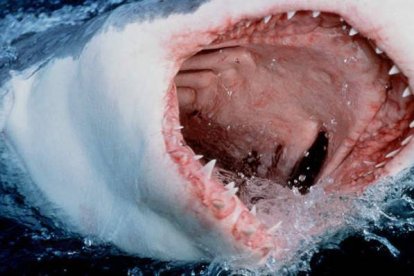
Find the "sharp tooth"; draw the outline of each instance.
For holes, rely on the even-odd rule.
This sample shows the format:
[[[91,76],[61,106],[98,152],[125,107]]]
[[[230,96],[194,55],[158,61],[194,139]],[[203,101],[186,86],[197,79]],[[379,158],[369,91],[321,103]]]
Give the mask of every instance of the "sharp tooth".
[[[216,160],[214,159],[210,161],[201,169],[201,170],[203,174],[207,177],[208,181],[210,179],[215,165],[216,164]]]
[[[408,87],[403,91],[402,96],[403,98],[407,97],[412,95],[412,94],[409,87]]]
[[[184,128],[184,127],[180,125],[181,126],[178,126],[174,127],[174,130],[180,130]]]
[[[359,177],[365,177],[370,175],[374,173],[374,171],[370,171],[366,173],[360,175]]]
[[[225,186],[226,189],[229,190],[236,188],[235,187],[235,182],[231,182],[226,185]]]
[[[376,47],[375,52],[378,54],[382,54],[383,52],[380,48]]]
[[[394,64],[390,70],[389,70],[388,74],[390,75],[394,75],[400,73],[400,71]]]
[[[229,189],[226,193],[231,197],[235,195],[237,194],[235,193],[237,193],[239,189],[237,188],[233,188],[235,189],[230,190]]]
[[[176,137],[174,134],[171,138],[173,144],[180,146],[183,146],[183,144],[181,140],[177,137]]]
[[[363,163],[367,165],[371,165],[376,164],[374,162],[366,160],[364,160]]]
[[[351,28],[349,32],[350,37],[351,36],[355,36],[354,35],[358,34],[358,31],[353,28]]]
[[[196,155],[192,158],[195,160],[199,160],[203,158],[203,155]]]
[[[294,11],[290,11],[292,12],[287,12],[287,19],[289,20],[297,13]]]
[[[407,137],[401,142],[402,147],[403,146],[404,146],[408,144],[411,140],[413,136],[414,135],[411,135]]]
[[[396,149],[398,150],[395,150],[389,153],[385,156],[385,158],[389,158],[393,157],[398,154],[398,153],[400,150],[401,149]]]
[[[264,23],[266,24],[271,20],[272,16],[273,15],[269,15],[265,17],[264,18]]]
[[[375,168],[380,168],[386,165],[386,162],[382,162],[376,165],[375,164]]]
[[[226,192],[229,196],[233,196],[238,192],[238,188],[236,186],[235,188],[235,183],[233,182],[231,182],[225,186]]]
[[[282,223],[282,221],[279,221],[279,222],[270,228],[269,227],[268,233],[272,234],[272,233],[276,232],[276,229],[277,231],[280,227]]]
[[[257,212],[257,208],[256,205],[253,205],[253,206],[250,211],[251,214],[255,216],[256,216]]]
[[[250,27],[251,23],[251,21],[247,21],[245,24],[246,29],[247,28]]]
[[[414,128],[414,121],[412,121],[409,126],[410,128]]]
[[[317,17],[320,15],[320,11],[313,11],[312,13],[312,17],[316,18]]]

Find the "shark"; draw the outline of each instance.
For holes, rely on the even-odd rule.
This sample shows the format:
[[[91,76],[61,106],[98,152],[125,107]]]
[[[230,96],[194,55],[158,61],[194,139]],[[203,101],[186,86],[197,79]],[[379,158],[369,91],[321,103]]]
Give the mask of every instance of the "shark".
[[[277,211],[264,204],[282,192],[305,198],[317,187],[327,194],[356,195],[387,177],[395,176],[412,165],[414,158],[414,103],[413,92],[414,72],[413,3],[406,0],[321,0],[307,1],[266,0],[246,1],[240,0],[176,1],[148,0],[124,5],[65,32],[59,31],[54,41],[49,33],[20,48],[23,55],[44,49],[42,58],[33,61],[33,66],[13,70],[1,85],[9,91],[3,98],[2,134],[18,156],[32,180],[47,200],[59,210],[66,225],[82,234],[97,236],[132,254],[163,260],[193,261],[232,256],[251,263],[260,263],[269,258],[281,258],[287,245],[278,229],[283,222]],[[44,45],[54,45],[53,52]]]

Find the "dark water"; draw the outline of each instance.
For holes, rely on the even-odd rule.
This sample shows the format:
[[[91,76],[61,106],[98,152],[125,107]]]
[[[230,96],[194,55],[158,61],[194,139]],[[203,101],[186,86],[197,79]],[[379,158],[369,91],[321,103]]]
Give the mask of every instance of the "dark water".
[[[43,216],[39,207],[33,207],[28,200],[18,188],[20,179],[20,172],[6,167],[3,160],[0,166],[0,275],[21,274],[38,275],[69,274],[166,275],[212,275],[251,274],[255,272],[228,270],[225,264],[207,263],[184,264],[163,262],[131,256],[108,244],[105,244],[68,232],[59,226],[54,219]],[[280,274],[307,275],[414,275],[414,233],[411,220],[414,216],[410,199],[414,198],[414,193],[410,186],[402,183],[413,183],[411,177],[406,182],[402,181],[396,184],[408,186],[403,193],[408,199],[400,202],[398,194],[390,202],[396,202],[383,208],[393,215],[389,222],[381,223],[366,223],[371,232],[370,236],[363,232],[351,231],[322,244],[311,252],[303,252],[303,258],[299,255],[296,262],[279,271]],[[29,33],[47,29],[46,25],[55,26],[61,24],[75,25],[95,17],[129,1],[42,0],[37,1],[23,0],[21,1],[0,1],[0,25],[4,31],[0,36],[0,69],[6,67],[17,59],[10,43]],[[66,16],[74,20],[49,20],[55,18],[60,18]]]

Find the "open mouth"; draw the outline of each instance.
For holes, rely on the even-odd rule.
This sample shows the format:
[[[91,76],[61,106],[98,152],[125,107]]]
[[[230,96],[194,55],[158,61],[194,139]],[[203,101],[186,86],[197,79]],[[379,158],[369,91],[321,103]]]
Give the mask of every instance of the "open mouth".
[[[307,11],[299,11],[272,15],[257,19],[247,18],[228,28],[226,32],[220,33],[213,42],[185,60],[174,80],[174,88],[169,95],[164,132],[167,149],[171,157],[178,165],[180,173],[193,185],[194,191],[201,201],[217,218],[222,219],[232,215],[237,210],[242,213],[250,209],[250,213],[239,216],[232,231],[233,236],[251,247],[263,244],[268,229],[276,221],[260,221],[255,214],[261,212],[254,206],[262,200],[274,197],[271,187],[277,185],[296,190],[303,194],[307,194],[313,185],[320,185],[330,191],[351,191],[360,190],[387,174],[387,163],[398,156],[399,152],[411,141],[413,130],[414,107],[408,81],[385,53],[378,49],[373,41],[361,35],[336,14]]]

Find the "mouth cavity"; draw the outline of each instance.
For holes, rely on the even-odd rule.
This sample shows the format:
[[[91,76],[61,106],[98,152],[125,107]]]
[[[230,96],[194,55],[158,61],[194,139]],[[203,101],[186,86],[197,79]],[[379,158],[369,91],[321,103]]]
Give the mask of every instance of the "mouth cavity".
[[[275,197],[264,188],[274,184],[297,190],[302,194],[307,194],[313,185],[324,185],[327,189],[337,191],[360,190],[387,174],[387,163],[398,156],[399,152],[410,142],[413,132],[414,105],[407,79],[384,53],[376,47],[375,42],[357,32],[337,14],[301,11],[270,15],[263,18],[246,18],[217,35],[213,42],[185,60],[175,78],[166,115],[168,122],[164,126],[167,148],[173,160],[178,164],[180,173],[198,188],[198,194],[204,201],[207,196],[222,217],[227,215],[232,196],[237,196],[245,206],[256,212],[255,205],[260,200]],[[231,196],[225,199],[213,196],[221,191]]]

